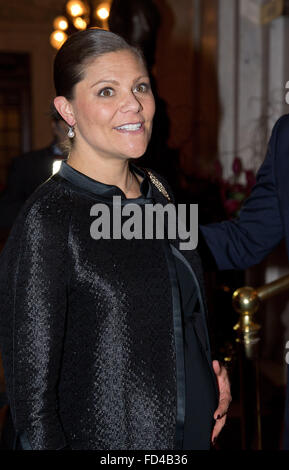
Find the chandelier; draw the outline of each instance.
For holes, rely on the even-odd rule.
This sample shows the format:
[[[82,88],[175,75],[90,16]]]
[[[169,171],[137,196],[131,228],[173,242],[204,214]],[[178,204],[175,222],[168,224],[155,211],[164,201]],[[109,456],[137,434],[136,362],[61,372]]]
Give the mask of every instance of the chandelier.
[[[68,0],[63,9],[62,14],[56,17],[53,22],[54,31],[50,34],[50,43],[55,49],[59,49],[67,39],[69,35],[77,31],[84,30],[90,27],[97,27],[105,29],[108,29],[108,20],[110,9],[111,0],[109,1],[101,1],[94,0],[90,1],[80,0]]]

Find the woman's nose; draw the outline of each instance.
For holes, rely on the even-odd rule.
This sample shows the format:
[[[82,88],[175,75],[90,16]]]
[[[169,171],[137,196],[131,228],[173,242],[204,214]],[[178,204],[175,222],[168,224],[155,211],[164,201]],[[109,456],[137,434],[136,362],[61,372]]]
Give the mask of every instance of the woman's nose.
[[[120,108],[122,112],[127,112],[129,111],[138,112],[142,110],[142,106],[140,102],[136,97],[134,93],[128,93],[123,99]]]

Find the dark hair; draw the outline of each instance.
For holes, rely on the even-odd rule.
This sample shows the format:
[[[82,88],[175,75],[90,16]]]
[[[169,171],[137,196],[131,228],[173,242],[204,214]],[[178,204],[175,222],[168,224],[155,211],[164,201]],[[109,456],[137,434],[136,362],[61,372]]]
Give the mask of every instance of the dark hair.
[[[141,51],[127,43],[121,36],[103,29],[95,28],[92,28],[72,34],[57,52],[54,62],[54,83],[57,96],[63,96],[69,99],[73,99],[74,86],[83,79],[84,66],[94,59],[107,53],[122,50],[129,50],[133,53],[145,64],[145,60]]]

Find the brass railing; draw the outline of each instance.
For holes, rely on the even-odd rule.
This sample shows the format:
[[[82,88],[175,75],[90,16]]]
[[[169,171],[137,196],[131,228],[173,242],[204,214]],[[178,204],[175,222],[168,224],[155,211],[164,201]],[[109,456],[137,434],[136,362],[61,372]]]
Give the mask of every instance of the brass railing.
[[[259,353],[260,331],[261,325],[255,322],[255,315],[261,304],[261,302],[289,289],[289,274],[275,281],[255,289],[251,287],[243,287],[236,290],[233,294],[233,306],[235,310],[239,315],[239,322],[233,327],[237,334],[236,342],[238,346],[239,358],[240,382],[241,420],[242,442],[242,448],[247,449],[252,447],[258,450],[262,449],[261,417],[260,396],[260,376]],[[254,428],[255,442],[251,443],[252,433],[252,422]],[[255,389],[254,401],[247,397],[252,397],[252,389]]]

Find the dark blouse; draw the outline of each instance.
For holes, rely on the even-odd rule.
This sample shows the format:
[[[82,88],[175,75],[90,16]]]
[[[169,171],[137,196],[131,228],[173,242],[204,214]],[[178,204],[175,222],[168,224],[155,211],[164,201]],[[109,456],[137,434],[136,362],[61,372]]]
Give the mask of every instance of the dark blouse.
[[[0,273],[0,301],[5,305],[1,319],[1,343],[8,394],[14,424],[20,436],[23,447],[35,449],[59,449],[66,446],[75,449],[209,449],[216,395],[214,379],[203,345],[208,341],[205,328],[195,328],[204,321],[198,283],[190,265],[181,253],[167,240],[146,239],[94,240],[90,237],[90,207],[97,202],[112,203],[112,196],[121,195],[121,205],[135,203],[141,206],[155,202],[150,181],[145,172],[130,162],[131,169],[145,178],[140,185],[141,197],[127,200],[120,188],[95,181],[62,162],[60,171],[37,190],[29,200],[18,218],[1,256]],[[205,333],[200,339],[200,331]]]

